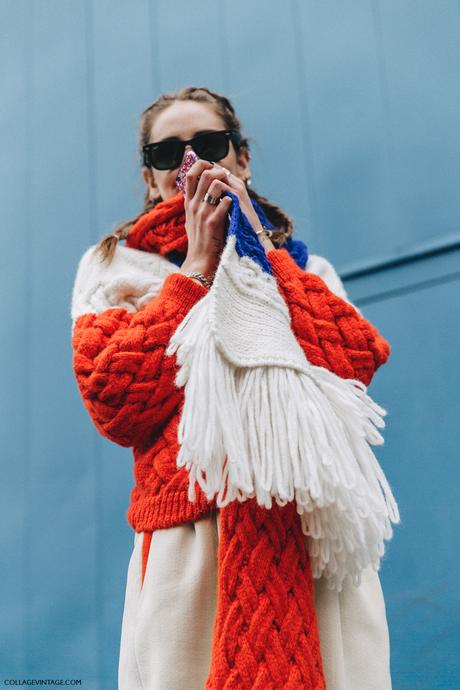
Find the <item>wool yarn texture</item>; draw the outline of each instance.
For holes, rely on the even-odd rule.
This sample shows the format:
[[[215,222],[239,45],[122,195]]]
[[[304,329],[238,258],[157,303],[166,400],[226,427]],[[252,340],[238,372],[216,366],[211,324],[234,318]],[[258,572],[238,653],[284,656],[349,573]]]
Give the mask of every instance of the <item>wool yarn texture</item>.
[[[200,485],[209,500],[217,496],[218,507],[255,497],[259,505],[271,508],[274,499],[281,506],[295,500],[303,531],[312,540],[311,559],[314,575],[318,577],[324,574],[339,591],[348,574],[359,584],[361,571],[371,563],[378,570],[384,540],[391,537],[391,523],[398,520],[397,507],[390,488],[369,445],[384,443],[378,429],[384,426],[383,416],[387,413],[367,395],[365,385],[357,379],[342,379],[334,373],[310,363],[291,330],[289,310],[279,291],[264,251],[240,206],[236,195],[229,193],[233,199],[226,245],[212,287],[207,295],[191,309],[171,339],[167,354],[175,354],[181,369],[176,380],[177,386],[185,386],[185,402],[179,426],[179,467],[185,466],[190,476],[190,501],[195,500],[195,483]]]
[[[210,290],[189,280],[178,268],[188,249],[182,192],[143,215],[131,229],[125,247],[119,246],[112,267],[104,269],[91,248],[80,262],[72,300],[74,369],[84,404],[99,431],[119,444],[133,447],[137,468],[128,519],[135,530],[150,532],[154,544],[154,530],[197,519],[218,507],[222,513],[218,560],[218,596],[211,664],[206,688],[323,688],[324,681],[313,597],[313,578],[326,577],[330,587],[340,591],[347,578],[359,587],[361,572],[371,564],[377,571],[394,523],[399,521],[398,505],[371,446],[382,445],[385,410],[368,396],[367,385],[391,352],[388,343],[351,303],[333,293],[319,276],[305,270],[309,254],[304,244],[290,237],[285,247],[265,252],[233,193],[226,243]],[[272,226],[255,200],[253,206],[265,226]]]

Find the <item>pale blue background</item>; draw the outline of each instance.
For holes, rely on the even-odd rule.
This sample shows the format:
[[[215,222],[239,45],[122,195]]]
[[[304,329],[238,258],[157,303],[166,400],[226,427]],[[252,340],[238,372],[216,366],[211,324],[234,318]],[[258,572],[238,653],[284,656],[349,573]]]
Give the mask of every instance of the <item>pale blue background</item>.
[[[399,502],[402,518],[381,571],[392,641],[394,690],[437,690],[459,687],[460,610],[458,529],[460,516],[458,487],[460,308],[460,6],[457,0],[299,0],[288,1],[0,0],[1,141],[0,170],[1,215],[2,471],[0,684],[4,678],[81,678],[84,690],[115,689],[124,587],[133,534],[125,519],[132,482],[132,454],[98,437],[81,402],[71,367],[69,304],[76,264],[84,250],[119,222],[137,213],[142,206],[143,184],[136,155],[138,114],[161,93],[186,85],[206,85],[230,97],[253,143],[253,184],[256,189],[279,203],[294,219],[298,234],[313,252],[328,257],[343,277],[350,295],[392,345],[392,356],[370,385],[371,396],[388,410],[385,446],[377,451]]]

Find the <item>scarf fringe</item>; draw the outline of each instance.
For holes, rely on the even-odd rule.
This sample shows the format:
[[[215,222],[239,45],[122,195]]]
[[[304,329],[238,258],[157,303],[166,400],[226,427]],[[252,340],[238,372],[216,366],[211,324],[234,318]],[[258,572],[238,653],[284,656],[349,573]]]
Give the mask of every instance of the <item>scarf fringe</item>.
[[[167,354],[176,354],[180,369],[175,380],[178,386],[186,386],[185,399],[178,430],[180,448],[176,465],[189,471],[189,501],[195,501],[195,481],[210,501],[217,495],[216,504],[222,508],[235,499],[242,501],[255,497],[259,505],[271,509],[273,497],[280,507],[295,499],[304,534],[308,538],[313,577],[327,577],[329,587],[340,591],[348,575],[357,586],[360,582],[360,573],[370,564],[377,570],[384,551],[384,540],[392,537],[391,523],[399,522],[398,508],[386,478],[369,445],[381,445],[385,441],[377,429],[385,426],[383,417],[387,412],[370,398],[364,383],[353,379],[343,379],[323,368],[308,364],[305,373],[288,368],[272,366],[240,367],[234,365],[222,354],[210,329],[208,319],[210,292],[187,315],[170,341]]]

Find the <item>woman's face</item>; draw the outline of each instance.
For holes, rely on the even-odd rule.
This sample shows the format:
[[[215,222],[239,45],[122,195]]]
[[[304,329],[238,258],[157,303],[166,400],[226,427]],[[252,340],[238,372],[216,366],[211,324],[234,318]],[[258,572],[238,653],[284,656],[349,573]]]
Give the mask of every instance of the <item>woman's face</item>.
[[[169,137],[176,137],[183,140],[191,139],[199,132],[203,130],[223,130],[227,128],[224,122],[214,111],[212,106],[194,101],[175,101],[156,117],[151,130],[149,142],[157,142]],[[143,169],[144,178],[149,187],[150,198],[159,198],[166,200],[178,194],[175,181],[180,165],[176,169],[170,170]],[[244,148],[237,154],[230,140],[229,154],[224,158],[217,162],[244,181],[250,176],[248,151]],[[188,145],[185,149],[184,154],[192,148]]]

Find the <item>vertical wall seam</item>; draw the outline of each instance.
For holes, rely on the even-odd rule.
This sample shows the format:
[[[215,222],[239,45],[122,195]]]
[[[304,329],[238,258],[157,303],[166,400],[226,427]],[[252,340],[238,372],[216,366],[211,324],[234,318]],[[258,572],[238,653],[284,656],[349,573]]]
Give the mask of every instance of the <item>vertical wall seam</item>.
[[[309,107],[308,81],[307,72],[305,68],[306,57],[303,48],[304,37],[302,31],[301,17],[298,0],[291,0],[290,4],[296,73],[298,89],[298,98],[301,120],[301,137],[308,204],[310,210],[311,222],[306,229],[306,234],[309,240],[314,242],[318,232],[318,208],[313,148],[311,133],[311,123]]]
[[[222,92],[226,93],[230,92],[231,84],[229,69],[229,59],[228,36],[227,32],[228,28],[227,3],[226,0],[222,1],[220,9],[220,12],[217,18],[217,23],[219,34],[220,60],[221,70],[221,76]]]
[[[393,118],[390,100],[388,78],[384,53],[382,28],[379,4],[379,0],[370,0],[371,10],[373,22],[374,36],[374,41],[376,49],[377,67],[378,72],[377,79],[382,106],[383,115],[384,153],[385,176],[387,181],[386,187],[388,191],[390,202],[391,223],[393,227],[397,227],[398,220],[396,210],[397,207],[395,190],[393,177],[391,173],[392,168],[392,164],[395,158],[395,149],[393,137]]]
[[[148,1],[147,3],[148,11],[149,30],[150,38],[151,72],[152,84],[152,91],[156,99],[156,94],[161,91],[160,50],[158,36],[158,5],[157,1]]]
[[[31,246],[31,237],[32,220],[30,207],[33,196],[33,185],[30,162],[34,141],[32,134],[32,87],[34,62],[33,27],[35,12],[35,2],[30,3],[27,9],[23,0],[25,50],[24,59],[24,98],[25,102],[24,125],[24,154],[27,149],[30,155],[24,155],[24,187],[27,192],[24,206],[25,242],[24,267],[25,271],[24,286],[24,302],[26,311],[24,315],[24,386],[23,390],[24,416],[24,458],[23,475],[24,479],[23,500],[23,522],[22,539],[23,558],[22,577],[23,586],[22,665],[25,675],[30,675],[31,671],[30,661],[31,657],[31,637],[30,614],[32,610],[32,597],[30,540],[33,536],[30,511],[31,487],[30,473],[31,457],[32,410],[31,405],[31,358],[32,354],[31,341],[31,324],[28,315],[32,297],[31,275],[32,271]]]
[[[86,104],[88,155],[88,191],[90,234],[92,241],[96,241],[98,234],[98,207],[97,203],[98,185],[98,172],[96,146],[96,129],[94,63],[95,56],[94,45],[94,31],[92,11],[92,4],[89,0],[85,0],[84,7],[84,32],[86,68]],[[104,637],[105,615],[104,602],[105,598],[102,547],[103,542],[101,533],[102,525],[101,480],[102,482],[100,447],[97,436],[97,431],[93,428],[92,439],[93,498],[96,523],[95,527],[94,558],[95,567],[94,576],[94,619],[96,628],[97,648],[95,664],[97,671],[97,679],[98,687],[102,690],[104,686]]]

